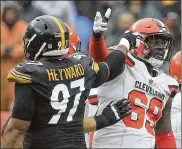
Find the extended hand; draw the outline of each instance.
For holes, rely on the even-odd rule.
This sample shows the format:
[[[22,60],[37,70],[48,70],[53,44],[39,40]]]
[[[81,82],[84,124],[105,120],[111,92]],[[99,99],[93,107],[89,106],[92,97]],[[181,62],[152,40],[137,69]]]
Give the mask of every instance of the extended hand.
[[[129,105],[131,102],[127,99],[125,98],[120,100],[116,103],[113,102],[113,101],[108,105],[105,107],[102,113],[104,115],[107,117],[108,117],[108,118],[112,124],[113,124],[122,119],[130,115],[131,114],[130,109],[131,111],[131,107]]]
[[[131,102],[127,99],[125,98],[120,100],[116,103],[112,102],[105,107],[101,115],[95,116],[96,124],[97,125],[96,130],[98,130],[108,126],[112,125],[116,123],[122,119],[130,115],[131,113],[130,109],[131,110],[132,109],[129,105]]]
[[[96,33],[101,33],[107,30],[107,26],[108,22],[107,24],[109,18],[111,14],[111,10],[112,9],[108,8],[105,14],[105,16],[103,19],[100,12],[98,11],[97,10],[96,14],[93,27],[93,32]]]

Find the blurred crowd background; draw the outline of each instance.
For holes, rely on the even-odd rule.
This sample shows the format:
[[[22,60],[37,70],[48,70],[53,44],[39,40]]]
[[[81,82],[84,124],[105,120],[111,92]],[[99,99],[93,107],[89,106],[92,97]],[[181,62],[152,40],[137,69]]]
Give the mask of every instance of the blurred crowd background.
[[[180,50],[181,50],[181,2],[176,0],[160,1],[136,1],[127,0],[117,1],[33,1],[30,0],[26,1],[1,1],[1,111],[10,111],[14,98],[14,84],[7,81],[7,75],[13,66],[25,60],[23,50],[23,42],[22,38],[26,29],[27,24],[33,19],[38,16],[46,14],[56,16],[62,20],[74,26],[82,42],[82,51],[87,52],[89,39],[92,32],[92,28],[93,20],[97,11],[101,11],[103,16],[108,7],[112,9],[112,13],[109,22],[108,26],[108,30],[105,34],[105,38],[108,46],[112,46],[118,43],[121,37],[122,33],[130,27],[133,23],[139,19],[146,17],[153,17],[157,18],[161,20],[166,24],[170,31],[173,37],[174,41],[173,54]],[[169,63],[165,63],[163,70],[167,72],[168,64]]]

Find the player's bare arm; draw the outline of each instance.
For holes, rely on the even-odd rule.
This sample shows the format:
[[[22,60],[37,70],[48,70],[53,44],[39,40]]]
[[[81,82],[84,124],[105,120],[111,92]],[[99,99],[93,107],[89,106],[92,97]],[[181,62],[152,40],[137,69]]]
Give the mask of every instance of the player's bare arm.
[[[23,144],[24,138],[29,127],[31,123],[29,122],[31,121],[26,121],[13,118],[10,118],[10,119],[5,130],[3,137],[3,142],[1,147],[4,148],[21,148]]]
[[[9,121],[11,117],[11,115],[10,115],[4,124],[1,131],[1,135],[3,138],[4,132]]]
[[[84,128],[84,132],[86,133],[94,131],[96,131],[96,122],[94,117],[84,117],[84,122],[83,120]]]
[[[27,131],[31,123],[31,118],[33,114],[34,107],[34,103],[35,104],[33,95],[31,95],[29,94],[33,92],[28,85],[20,84],[15,84],[15,100],[11,116],[9,118],[11,119],[8,119],[4,127],[5,127],[4,133],[3,135],[2,148],[21,148],[23,144],[24,139]],[[7,123],[7,127],[6,125]]]
[[[166,104],[165,108],[163,109],[161,118],[159,120],[156,125],[155,129],[156,141],[155,148],[162,148],[160,147],[167,148],[174,148],[174,145],[176,148],[176,143],[174,139],[174,136],[172,131],[171,122],[171,110],[172,102],[173,98],[169,98],[169,99]],[[165,141],[162,140],[165,139]]]
[[[167,102],[165,107],[162,112],[162,116],[161,117],[157,123],[155,129],[155,133],[156,135],[168,133],[171,131],[172,131],[171,124],[171,120],[170,116],[172,103],[172,98],[170,98]]]
[[[112,125],[125,117],[130,115],[131,114],[130,112],[131,108],[129,106],[130,102],[126,99],[119,101],[115,104],[110,105],[112,104],[111,103],[106,107],[102,114],[94,117],[84,117],[83,123],[84,127],[84,132],[86,133],[98,130],[108,126]],[[7,124],[9,123],[11,124],[12,118],[11,120],[11,116],[10,115],[6,122],[4,126],[3,125],[2,137],[4,134],[4,130],[10,130],[9,128],[10,126],[12,127],[17,125],[9,125],[8,126],[7,128]],[[23,123],[31,123],[27,121],[16,120],[18,119],[12,119],[16,122]],[[24,125],[28,127],[24,130],[27,130],[29,126],[30,125]],[[27,132],[25,131],[21,133],[24,134]],[[21,131],[16,131],[16,132],[20,132]],[[24,124],[19,125],[20,126]],[[23,135],[22,138],[24,137]],[[21,128],[19,129],[21,130]]]

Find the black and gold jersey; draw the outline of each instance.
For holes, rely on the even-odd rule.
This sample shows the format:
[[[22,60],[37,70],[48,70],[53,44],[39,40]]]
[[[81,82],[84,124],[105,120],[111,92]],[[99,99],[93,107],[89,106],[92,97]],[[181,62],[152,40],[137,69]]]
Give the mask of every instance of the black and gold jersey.
[[[83,128],[83,122],[85,105],[85,101],[87,98],[92,87],[97,87],[108,80],[110,76],[114,73],[120,74],[120,68],[123,57],[122,52],[114,51],[108,56],[108,60],[106,62],[98,63],[94,62],[92,58],[85,54],[74,54],[70,56],[58,59],[44,57],[37,61],[29,61],[15,66],[10,72],[8,76],[8,81],[16,83],[15,88],[15,101],[12,113],[13,118],[30,121],[32,121],[25,139],[23,148],[63,148],[67,147],[72,148],[76,147],[81,148],[85,147],[84,133]]]
[[[74,146],[76,143],[84,145],[83,121],[85,104],[85,101],[87,98],[90,90],[96,77],[96,74],[99,70],[99,65],[92,60],[88,55],[84,54],[75,54],[66,58],[54,59],[40,59],[40,61],[31,61],[20,64],[14,67],[10,72],[7,79],[11,82],[16,82],[16,84],[27,86],[33,90],[30,95],[27,94],[27,99],[32,101],[31,97],[34,98],[34,110],[27,117],[22,115],[28,115],[20,112],[13,112],[15,113],[19,113],[19,116],[14,113],[13,117],[18,118],[31,121],[31,125],[26,136],[24,146],[26,148],[39,147],[53,147],[61,142],[61,146],[66,146],[68,142],[71,139],[75,141]],[[27,104],[30,104],[30,101],[27,101]],[[26,103],[26,99],[21,99],[24,100]],[[47,142],[49,138],[49,144]],[[23,92],[20,96],[24,94]],[[21,107],[15,106],[17,108]],[[49,137],[52,136],[52,139]]]

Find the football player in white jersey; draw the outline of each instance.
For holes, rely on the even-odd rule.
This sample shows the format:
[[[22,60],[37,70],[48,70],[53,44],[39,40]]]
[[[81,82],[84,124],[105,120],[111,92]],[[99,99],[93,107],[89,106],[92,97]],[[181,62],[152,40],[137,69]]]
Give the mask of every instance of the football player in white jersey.
[[[132,25],[128,33],[128,38],[132,38],[132,34],[136,33],[140,33],[143,38],[143,42],[140,42],[138,48],[130,48],[131,44],[125,38],[121,38],[119,45],[107,49],[106,43],[103,36],[103,31],[107,30],[107,23],[103,21],[101,14],[97,11],[93,27],[93,34],[91,37],[89,44],[89,54],[93,57],[95,61],[102,61],[106,59],[110,49],[115,50],[123,43],[128,43],[129,51],[125,59],[126,64],[123,64],[123,72],[117,77],[115,79],[109,80],[98,89],[99,102],[98,107],[98,114],[100,114],[105,107],[110,101],[111,99],[118,100],[122,98],[127,98],[131,100],[131,105],[133,108],[131,116],[125,118],[114,125],[95,132],[93,142],[93,148],[154,148],[155,144],[157,148],[176,148],[175,140],[171,126],[171,120],[170,115],[172,100],[178,89],[178,84],[176,80],[163,72],[160,68],[163,64],[164,61],[169,59],[171,55],[172,43],[172,38],[163,22],[154,18],[146,18],[139,20]],[[108,11],[107,10],[105,18],[109,18]],[[133,43],[137,42],[134,39]]]
[[[171,115],[172,129],[174,133],[175,138],[176,140],[177,148],[181,148],[181,92],[180,92],[176,94],[172,103]],[[181,90],[181,51],[180,51],[176,53],[173,57],[170,62],[169,68],[169,72],[172,77],[174,77],[178,82]]]

